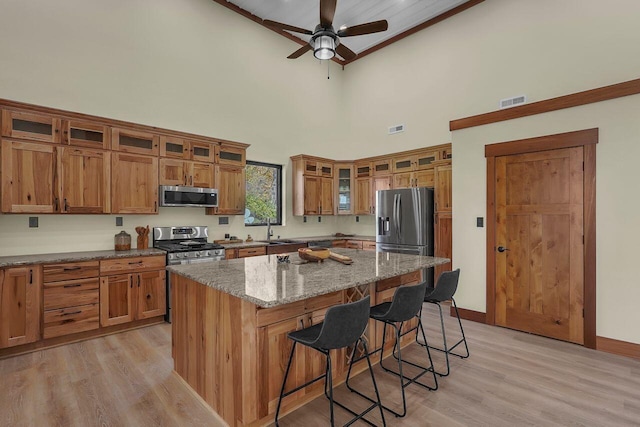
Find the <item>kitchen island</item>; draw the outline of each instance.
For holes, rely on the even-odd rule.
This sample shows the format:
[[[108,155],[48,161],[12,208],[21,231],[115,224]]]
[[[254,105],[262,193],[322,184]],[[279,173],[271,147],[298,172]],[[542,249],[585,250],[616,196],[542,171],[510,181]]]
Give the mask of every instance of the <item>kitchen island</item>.
[[[316,263],[298,264],[298,254],[291,254],[289,263],[278,263],[276,256],[270,255],[208,263],[168,267],[173,284],[171,294],[174,316],[172,326],[172,348],[175,371],[230,425],[265,425],[272,422],[291,345],[286,333],[321,322],[327,309],[333,305],[355,301],[370,295],[372,305],[391,299],[396,286],[421,282],[423,269],[446,263],[449,259],[345,249],[332,249],[337,253],[351,257],[353,265],[344,265],[332,260]],[[296,353],[287,385],[292,388],[324,372],[324,356],[310,349],[301,349]],[[320,382],[305,388],[283,400],[283,413],[289,412],[322,394],[324,385]],[[334,351],[333,359],[334,385],[345,380],[347,363],[353,355],[360,357],[362,348],[350,348]],[[365,333],[370,349],[378,348],[382,340],[382,330],[371,320]],[[361,361],[354,369],[363,370],[365,361]],[[408,334],[403,344],[411,342],[413,337]]]

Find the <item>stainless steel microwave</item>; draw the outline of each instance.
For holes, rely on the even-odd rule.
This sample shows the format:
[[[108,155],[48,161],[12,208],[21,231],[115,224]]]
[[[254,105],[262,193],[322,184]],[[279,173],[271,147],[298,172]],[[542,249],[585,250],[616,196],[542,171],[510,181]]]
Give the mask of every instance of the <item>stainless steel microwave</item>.
[[[159,206],[166,206],[209,207],[218,207],[218,190],[216,189],[182,186],[159,186]]]

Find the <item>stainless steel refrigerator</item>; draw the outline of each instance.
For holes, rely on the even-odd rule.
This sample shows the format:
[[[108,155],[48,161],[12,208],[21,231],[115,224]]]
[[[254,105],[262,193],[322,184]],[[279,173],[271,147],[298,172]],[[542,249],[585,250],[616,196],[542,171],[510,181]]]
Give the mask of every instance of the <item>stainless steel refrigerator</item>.
[[[391,252],[430,256],[434,256],[434,194],[431,188],[419,188],[400,189],[390,190],[381,190],[376,192],[376,246],[378,252]],[[425,270],[425,277],[429,286],[433,286],[433,268]]]

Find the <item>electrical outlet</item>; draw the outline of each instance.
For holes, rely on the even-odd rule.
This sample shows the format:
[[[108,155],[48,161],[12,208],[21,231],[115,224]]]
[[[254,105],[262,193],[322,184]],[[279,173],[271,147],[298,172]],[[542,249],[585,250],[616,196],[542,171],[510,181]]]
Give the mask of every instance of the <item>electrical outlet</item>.
[[[228,225],[229,223],[229,218],[227,217],[218,217],[219,223],[219,225]]]
[[[307,218],[305,215],[303,218],[303,222],[306,223],[307,222]]]
[[[484,221],[483,217],[477,217],[476,222],[477,227],[480,228],[484,227]]]
[[[356,222],[359,222],[359,216],[356,216],[355,219]]]
[[[321,222],[321,218],[319,215],[318,220],[319,224]]]
[[[116,226],[123,226],[123,217],[116,217]]]
[[[29,217],[28,222],[29,228],[38,228],[38,217]]]

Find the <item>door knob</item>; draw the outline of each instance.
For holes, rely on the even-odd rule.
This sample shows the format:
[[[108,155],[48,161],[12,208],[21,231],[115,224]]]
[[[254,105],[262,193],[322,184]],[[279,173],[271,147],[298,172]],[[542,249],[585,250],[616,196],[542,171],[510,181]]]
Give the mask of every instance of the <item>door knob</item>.
[[[509,249],[502,246],[499,246],[497,249],[497,251],[501,253],[509,250]]]

